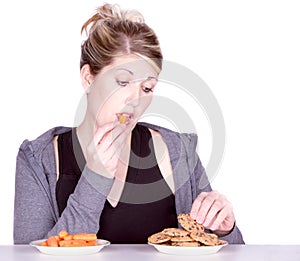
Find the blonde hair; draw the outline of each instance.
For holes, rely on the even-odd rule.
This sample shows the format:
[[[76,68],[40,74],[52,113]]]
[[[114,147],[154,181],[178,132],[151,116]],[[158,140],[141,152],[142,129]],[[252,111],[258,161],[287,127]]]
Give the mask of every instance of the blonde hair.
[[[150,61],[160,71],[162,67],[162,60],[163,58],[160,47],[159,42],[155,33],[149,26],[145,24],[143,16],[137,10],[123,10],[117,5],[106,4],[97,8],[95,13],[91,18],[86,21],[82,27],[81,33],[86,32],[87,38],[83,43],[81,47],[81,53],[80,68],[87,63],[91,69],[91,73],[95,75],[100,72],[102,68],[110,64],[116,56],[123,54],[136,54],[141,57]]]

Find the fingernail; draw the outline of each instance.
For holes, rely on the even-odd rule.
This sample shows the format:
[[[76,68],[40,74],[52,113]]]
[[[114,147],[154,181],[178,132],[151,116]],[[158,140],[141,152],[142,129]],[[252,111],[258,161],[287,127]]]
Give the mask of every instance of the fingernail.
[[[202,218],[201,216],[197,218],[197,221],[203,223],[204,221],[203,216]]]
[[[203,220],[199,218],[195,220],[198,222],[196,223],[202,224],[203,222]]]
[[[210,230],[215,231],[217,228],[215,226],[211,226]]]

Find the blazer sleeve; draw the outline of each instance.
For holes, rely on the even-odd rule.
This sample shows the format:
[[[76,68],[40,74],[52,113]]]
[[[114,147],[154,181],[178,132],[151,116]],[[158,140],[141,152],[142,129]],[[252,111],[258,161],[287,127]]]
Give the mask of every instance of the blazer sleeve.
[[[26,158],[24,151],[20,150],[17,157],[15,179],[14,217],[13,237],[15,244],[26,244],[33,240],[42,239],[54,224],[54,213],[46,194],[43,188],[36,178]]]
[[[193,138],[191,141],[189,155],[190,153],[190,157],[188,157],[189,162],[189,166],[191,174],[191,184],[192,186],[193,202],[197,196],[202,192],[207,192],[212,190],[209,178],[208,177],[199,157],[198,152],[197,154],[196,149],[195,142],[196,144],[195,137],[193,141]],[[220,239],[225,240],[229,243],[232,244],[243,244],[245,243],[243,239],[242,234],[236,225],[235,223],[233,228],[228,235],[224,236],[225,237],[220,237]],[[193,151],[192,155],[191,151]]]
[[[113,183],[113,179],[109,179],[97,174],[85,167],[73,194],[70,195],[67,205],[60,218],[58,217],[53,204],[57,204],[51,200],[49,184],[42,168],[35,167],[22,149],[17,156],[15,179],[14,221],[14,229],[13,234],[14,240],[14,244],[27,244],[33,240],[46,238],[52,235],[56,235],[60,230],[65,229],[71,233],[87,232],[88,233],[97,233],[99,226],[99,218],[105,202],[108,193]]]
[[[88,233],[97,233],[99,229],[99,220],[108,194],[113,183],[113,179],[106,178],[85,167],[74,191],[70,196],[67,202],[67,205],[61,216],[51,230],[47,234],[47,238],[51,235],[57,235],[60,230],[64,229],[73,234],[85,232]]]

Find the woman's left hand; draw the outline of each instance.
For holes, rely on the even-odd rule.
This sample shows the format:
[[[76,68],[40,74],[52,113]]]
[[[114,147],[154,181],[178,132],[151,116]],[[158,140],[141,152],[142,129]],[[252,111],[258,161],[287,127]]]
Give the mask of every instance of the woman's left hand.
[[[233,228],[235,221],[233,210],[231,203],[227,200],[225,196],[216,191],[212,191],[210,192],[204,192],[200,193],[193,203],[192,208],[190,214],[191,218],[192,218],[202,225],[207,229],[224,234],[228,233]]]

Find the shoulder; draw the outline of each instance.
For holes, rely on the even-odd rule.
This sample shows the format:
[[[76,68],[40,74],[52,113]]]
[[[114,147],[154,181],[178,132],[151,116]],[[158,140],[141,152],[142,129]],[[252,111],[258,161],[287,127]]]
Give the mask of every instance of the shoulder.
[[[20,147],[20,151],[30,151],[36,155],[41,152],[51,144],[52,146],[53,142],[53,138],[58,135],[66,132],[71,130],[73,128],[69,127],[59,126],[50,129],[46,131],[39,136],[35,139],[31,140],[25,139],[21,145]]]
[[[138,124],[148,127],[153,135],[160,136],[162,139],[167,145],[170,153],[174,151],[180,151],[184,148],[187,152],[188,154],[192,152],[194,153],[196,149],[197,145],[198,136],[194,133],[182,133],[160,126],[144,122],[139,122]]]

